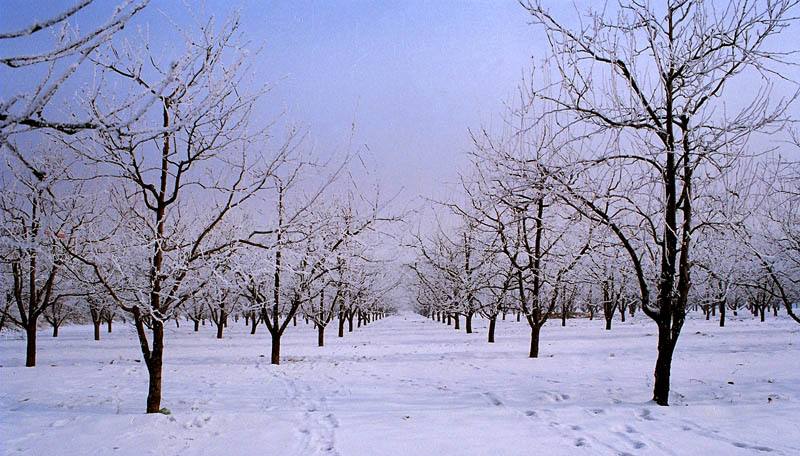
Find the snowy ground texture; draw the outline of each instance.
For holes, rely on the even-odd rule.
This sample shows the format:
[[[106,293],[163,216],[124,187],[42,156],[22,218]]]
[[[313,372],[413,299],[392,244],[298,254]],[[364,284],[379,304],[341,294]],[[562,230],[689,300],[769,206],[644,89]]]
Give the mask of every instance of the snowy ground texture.
[[[649,402],[656,345],[655,325],[644,317],[622,324],[615,318],[613,331],[604,331],[602,320],[569,320],[566,329],[553,320],[542,331],[541,359],[527,359],[529,331],[525,322],[499,321],[496,344],[486,344],[486,322],[477,319],[472,336],[412,314],[384,318],[338,340],[335,326],[328,329],[325,348],[316,347],[316,334],[311,327],[290,327],[284,337],[282,366],[269,365],[269,342],[263,327],[251,337],[242,322],[230,325],[223,340],[216,340],[211,326],[193,334],[188,324],[167,333],[162,406],[170,408],[172,415],[144,415],[147,378],[132,328],[119,324],[99,342],[91,341],[91,326],[64,327],[56,340],[41,331],[37,368],[24,368],[24,342],[19,334],[4,332],[0,362],[0,454],[5,455],[170,455],[174,454],[359,455],[674,454],[679,455],[800,454],[800,326],[783,318],[760,323],[752,318],[729,318],[728,328],[694,317],[685,325],[673,363],[671,407],[659,407]]]

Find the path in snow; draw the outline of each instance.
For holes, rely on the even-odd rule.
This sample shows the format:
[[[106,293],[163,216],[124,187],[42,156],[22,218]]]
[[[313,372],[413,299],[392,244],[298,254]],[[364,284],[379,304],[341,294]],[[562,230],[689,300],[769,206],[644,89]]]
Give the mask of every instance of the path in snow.
[[[251,337],[242,323],[230,325],[223,340],[216,340],[208,326],[195,335],[190,328],[172,329],[167,336],[163,400],[172,415],[142,415],[147,376],[131,329],[121,325],[99,342],[91,341],[91,327],[68,327],[56,341],[40,333],[39,368],[23,368],[24,341],[3,335],[0,368],[1,454],[295,454],[299,455],[442,454],[800,454],[798,338],[800,326],[785,320],[759,324],[748,317],[719,329],[714,321],[689,320],[679,343],[673,368],[671,408],[658,407],[649,402],[656,342],[654,324],[639,318],[603,332],[601,321],[570,320],[566,329],[553,322],[543,329],[539,360],[527,359],[528,329],[525,322],[498,322],[497,344],[486,344],[486,321],[476,320],[476,334],[468,335],[415,315],[401,315],[378,321],[339,340],[334,325],[327,330],[325,348],[315,347],[316,331],[302,326],[286,330],[281,366],[268,364],[269,342],[263,327]]]

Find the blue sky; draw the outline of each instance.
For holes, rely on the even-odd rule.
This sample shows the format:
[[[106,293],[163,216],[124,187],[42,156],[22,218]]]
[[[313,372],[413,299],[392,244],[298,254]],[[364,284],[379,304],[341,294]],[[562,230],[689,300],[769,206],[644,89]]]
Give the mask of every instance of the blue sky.
[[[256,61],[258,78],[276,85],[266,100],[268,113],[287,109],[291,119],[311,128],[311,139],[319,150],[347,147],[352,121],[356,119],[356,142],[368,146],[388,193],[406,187],[405,200],[421,194],[442,195],[440,181],[455,181],[457,164],[463,163],[463,152],[470,148],[468,128],[476,128],[502,109],[502,102],[511,95],[536,51],[535,30],[527,24],[526,11],[514,0],[369,1],[251,0],[243,3],[241,31],[253,49],[264,46]],[[16,29],[75,4],[76,0],[35,2],[20,0],[4,0],[0,7],[0,30]],[[148,23],[151,40],[155,45],[169,47],[167,15],[180,23],[187,20],[186,8],[178,1],[154,0],[125,32]],[[86,29],[103,21],[117,2],[103,0],[77,17],[75,22]],[[222,20],[229,10],[242,2],[206,1],[203,14],[198,2],[189,2],[200,17],[213,13]],[[78,74],[70,84],[81,84]]]
[[[471,148],[468,129],[491,123],[534,62],[540,63],[546,53],[546,44],[536,28],[527,24],[528,15],[516,0],[428,0],[387,1],[347,0],[250,0],[245,2],[205,1],[203,13],[198,2],[189,2],[200,17],[212,14],[224,19],[229,9],[242,4],[242,33],[253,49],[265,46],[255,62],[258,78],[276,85],[265,101],[267,114],[287,109],[289,118],[310,128],[312,141],[320,151],[346,148],[352,121],[356,119],[356,143],[368,145],[387,194],[405,188],[403,199],[410,200],[419,194],[442,198],[447,192],[441,183],[456,181],[458,167],[466,162],[463,153]],[[76,0],[45,1],[5,0],[0,4],[0,30],[13,30],[75,4]],[[155,0],[127,29],[148,24],[152,43],[169,48],[167,15],[178,22],[186,21],[187,12],[181,1]],[[77,19],[77,23],[87,28],[108,16],[115,1],[102,0]],[[576,2],[553,1],[561,19],[600,3],[584,0]],[[786,47],[796,49],[791,32],[781,37]],[[6,89],[14,84],[0,72]]]

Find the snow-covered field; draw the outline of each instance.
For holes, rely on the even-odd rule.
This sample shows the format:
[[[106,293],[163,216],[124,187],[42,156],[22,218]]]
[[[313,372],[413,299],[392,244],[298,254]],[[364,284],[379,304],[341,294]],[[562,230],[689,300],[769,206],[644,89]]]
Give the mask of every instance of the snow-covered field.
[[[541,359],[527,359],[528,329],[526,322],[499,321],[496,344],[486,344],[486,321],[476,320],[477,333],[470,335],[415,315],[402,315],[383,319],[337,339],[335,326],[328,329],[325,348],[316,347],[316,334],[311,327],[289,327],[284,338],[281,366],[269,365],[269,340],[263,327],[251,337],[241,321],[227,329],[224,340],[216,340],[211,326],[193,334],[190,325],[170,329],[167,339],[162,406],[171,409],[172,415],[144,415],[147,376],[132,328],[119,324],[99,342],[91,340],[91,326],[64,327],[56,340],[44,329],[40,334],[37,368],[25,368],[22,335],[3,331],[0,374],[1,390],[0,453],[44,455],[243,454],[290,455],[329,454],[351,455],[550,454],[800,454],[800,326],[783,318],[760,323],[749,316],[730,320],[725,329],[694,316],[684,328],[673,363],[671,408],[659,407],[650,402],[656,343],[654,324],[642,317],[622,324],[615,318],[613,331],[604,331],[602,320],[569,320],[566,329],[553,320],[542,331]]]

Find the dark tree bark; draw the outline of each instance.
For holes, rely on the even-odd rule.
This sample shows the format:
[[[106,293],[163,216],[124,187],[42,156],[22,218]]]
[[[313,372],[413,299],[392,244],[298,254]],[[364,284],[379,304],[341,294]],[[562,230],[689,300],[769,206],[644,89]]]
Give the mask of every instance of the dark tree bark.
[[[272,334],[271,341],[272,341],[271,348],[271,364],[278,365],[280,364],[280,347],[281,339],[280,335]]]
[[[490,317],[489,321],[488,338],[488,342],[490,343],[494,343],[495,341],[495,335],[496,319],[496,315],[491,317]]]
[[[668,399],[670,387],[670,383],[671,363],[677,338],[670,336],[670,327],[659,327],[658,353],[654,375],[655,382],[654,385],[654,396],[653,400],[659,405],[668,405]]]
[[[324,337],[325,325],[318,325],[318,346],[323,348],[324,344]]]
[[[37,332],[35,322],[33,325],[29,325],[26,329],[26,367],[35,367],[36,363],[36,358]]]
[[[537,325],[531,325],[531,337],[529,357],[532,358],[538,358],[539,352],[539,347],[540,331],[541,327]]]

